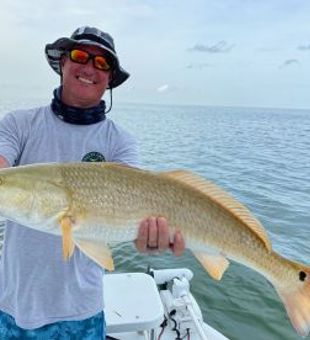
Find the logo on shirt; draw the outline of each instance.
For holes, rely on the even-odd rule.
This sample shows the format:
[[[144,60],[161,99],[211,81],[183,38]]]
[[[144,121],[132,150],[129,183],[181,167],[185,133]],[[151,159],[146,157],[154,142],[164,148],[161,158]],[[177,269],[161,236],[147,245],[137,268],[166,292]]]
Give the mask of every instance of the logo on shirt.
[[[90,152],[83,156],[85,157],[82,158],[82,162],[104,162],[105,160],[105,158],[101,153],[93,151],[94,152]]]

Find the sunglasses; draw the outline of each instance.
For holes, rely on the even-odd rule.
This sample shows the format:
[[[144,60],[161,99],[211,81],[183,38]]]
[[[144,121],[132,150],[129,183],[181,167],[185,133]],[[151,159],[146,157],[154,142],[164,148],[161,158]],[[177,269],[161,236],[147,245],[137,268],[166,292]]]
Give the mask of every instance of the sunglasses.
[[[92,59],[94,68],[104,71],[109,71],[112,67],[112,60],[108,60],[108,59],[112,59],[102,55],[95,55],[80,49],[72,49],[72,50],[68,52],[69,57],[71,61],[76,63],[83,64],[87,64]]]

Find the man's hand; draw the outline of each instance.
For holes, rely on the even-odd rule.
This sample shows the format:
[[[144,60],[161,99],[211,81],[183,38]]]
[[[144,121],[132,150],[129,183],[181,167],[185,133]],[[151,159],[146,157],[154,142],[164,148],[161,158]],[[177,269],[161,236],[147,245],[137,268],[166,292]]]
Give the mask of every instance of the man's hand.
[[[179,256],[182,254],[185,248],[185,243],[182,235],[180,231],[176,231],[173,236],[173,241],[171,242],[170,238],[169,229],[167,221],[164,217],[150,217],[143,220],[140,224],[138,235],[137,239],[135,240],[135,244],[138,251],[143,253],[147,253],[162,252],[168,249],[172,251],[174,255]]]

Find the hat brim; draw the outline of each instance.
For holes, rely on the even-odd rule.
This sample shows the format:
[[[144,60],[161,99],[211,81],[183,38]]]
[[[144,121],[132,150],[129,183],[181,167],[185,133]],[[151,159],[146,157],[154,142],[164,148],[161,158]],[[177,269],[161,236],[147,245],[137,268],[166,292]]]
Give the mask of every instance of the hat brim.
[[[124,82],[129,78],[130,74],[121,67],[117,56],[114,51],[103,45],[99,43],[89,40],[76,40],[69,38],[64,37],[57,40],[54,43],[45,45],[45,54],[48,62],[51,67],[57,74],[61,75],[61,69],[60,62],[62,55],[73,47],[77,45],[89,45],[96,46],[108,52],[112,57],[114,61],[114,67],[113,71],[112,78],[109,84],[109,88],[114,88],[120,85]]]

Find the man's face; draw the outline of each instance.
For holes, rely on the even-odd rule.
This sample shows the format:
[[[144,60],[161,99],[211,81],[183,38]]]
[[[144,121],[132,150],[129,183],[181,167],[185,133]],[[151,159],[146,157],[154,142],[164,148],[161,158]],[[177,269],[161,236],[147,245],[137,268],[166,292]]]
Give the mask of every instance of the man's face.
[[[83,108],[89,108],[98,105],[108,85],[111,78],[111,71],[104,71],[94,68],[92,59],[85,65],[76,63],[71,61],[67,55],[62,60],[62,76],[63,74],[62,83],[63,88],[62,95],[62,101],[68,105]],[[95,46],[84,46],[86,45],[77,47],[92,54],[98,55],[102,55],[103,51],[99,48]]]

